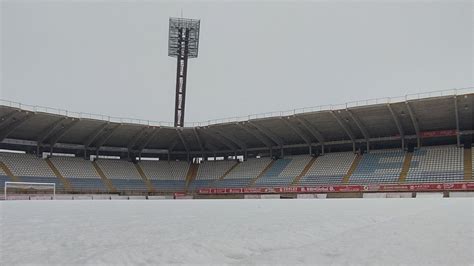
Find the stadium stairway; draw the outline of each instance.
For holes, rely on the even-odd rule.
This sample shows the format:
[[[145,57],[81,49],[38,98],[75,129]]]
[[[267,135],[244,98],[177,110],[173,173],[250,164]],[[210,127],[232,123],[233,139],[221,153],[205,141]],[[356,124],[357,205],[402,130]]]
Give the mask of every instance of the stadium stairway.
[[[117,190],[112,183],[106,176],[102,170],[97,163],[98,162],[94,162],[96,161],[92,162],[92,163],[97,172],[101,178],[103,182],[107,187],[109,191],[109,192],[116,193],[117,191]]]
[[[358,154],[357,155],[348,171],[344,176],[343,179],[343,183],[345,184],[349,183],[350,176],[352,175],[357,168],[362,158],[362,155]]]
[[[0,161],[0,166],[2,169],[7,175],[11,180],[11,181],[18,182],[18,178],[14,175],[8,167],[8,166],[4,164],[4,163]]]
[[[253,187],[258,179],[261,177],[272,167],[276,160],[271,160],[269,164],[253,179],[251,181],[247,186],[248,187]]]
[[[401,183],[405,182],[406,178],[407,178],[408,172],[410,168],[413,155],[413,152],[406,152],[404,160],[402,170],[400,174],[399,181],[399,183]]]
[[[317,158],[315,157],[313,157],[308,163],[299,175],[295,177],[296,178],[292,181],[291,185],[298,185],[301,178],[307,174],[307,173],[315,162]]]
[[[471,148],[465,148],[464,151],[464,180],[470,180],[473,178],[472,159],[472,155]]]
[[[155,190],[152,184],[149,180],[145,173],[138,163],[134,164],[139,174],[142,178],[147,187],[148,191],[148,192],[152,193],[156,191]]]
[[[48,165],[57,178],[62,182],[64,187],[66,191],[72,191],[73,189],[68,179],[62,175],[53,163],[49,158],[46,158],[45,160]]]
[[[196,178],[198,172],[199,166],[199,164],[196,164],[192,163],[189,168],[186,176],[185,189],[185,191],[187,191],[190,183]]]
[[[209,184],[208,186],[211,187],[214,183],[224,179],[227,175],[235,169],[239,164],[239,162],[236,162],[233,166],[226,171],[222,176],[210,183]]]

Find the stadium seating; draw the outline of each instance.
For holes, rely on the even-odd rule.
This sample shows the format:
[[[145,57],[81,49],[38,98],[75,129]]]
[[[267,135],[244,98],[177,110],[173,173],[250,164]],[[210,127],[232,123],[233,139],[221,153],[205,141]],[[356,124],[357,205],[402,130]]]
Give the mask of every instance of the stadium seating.
[[[397,183],[403,166],[404,156],[405,153],[401,150],[372,150],[370,153],[364,154],[359,164],[354,173],[350,176],[349,183],[356,184],[390,183]]]
[[[14,181],[55,183],[58,189],[64,189],[62,180],[56,177],[55,173],[66,178],[76,192],[87,191],[108,192],[107,186],[101,177],[102,173],[118,191],[134,191],[145,192],[149,189],[140,174],[144,174],[157,192],[178,192],[186,190],[186,177],[190,172],[190,163],[182,161],[142,161],[136,166],[131,161],[100,159],[96,161],[98,169],[90,161],[73,157],[53,157],[48,161],[30,154],[1,152],[0,160],[15,177]],[[204,187],[225,188],[232,188],[253,186],[258,187],[268,187],[291,186],[293,181],[308,167],[307,171],[294,186],[309,186],[335,184],[341,184],[345,175],[347,180],[348,172],[357,155],[351,152],[336,152],[319,156],[309,168],[309,163],[314,158],[306,155],[290,156],[273,161],[269,158],[251,159],[241,162],[229,160],[217,161],[205,161],[200,164],[195,177],[188,186],[189,192]],[[473,174],[464,169],[464,164],[474,167],[473,162],[463,159],[470,154],[474,157],[474,149],[467,150],[454,146],[436,146],[417,149],[412,154],[413,156],[403,178],[404,182],[446,182],[461,181]],[[399,183],[406,154],[401,150],[374,150],[363,155],[348,180],[349,184],[368,184]],[[0,187],[4,187],[4,181],[12,181],[4,170],[0,167]],[[58,172],[51,170],[56,168]]]
[[[83,191],[81,190],[105,192],[108,190],[96,170],[93,166],[91,161],[80,158],[70,157],[54,157],[50,159],[55,166],[61,174],[63,176],[68,179],[69,182],[75,191]]]
[[[471,179],[474,179],[474,146],[472,146],[471,149]]]
[[[135,167],[133,163],[122,160],[108,160],[100,159],[96,161],[98,165],[105,175],[112,183],[118,190],[126,190],[147,191],[148,189],[145,183]]]
[[[243,162],[238,164],[225,178],[212,183],[212,187],[226,187],[230,188],[235,187],[245,187],[249,185],[251,181],[257,177],[267,166],[271,162],[271,158],[260,158],[258,159],[249,159]]]
[[[207,187],[213,182],[220,178],[235,165],[238,161],[230,160],[223,160],[219,161],[203,161],[200,165],[195,179],[191,183],[188,189],[192,191],[200,188]]]
[[[190,166],[190,163],[185,161],[143,161],[139,163],[139,164],[153,186],[157,191],[184,191],[186,183],[186,176]]]
[[[8,177],[8,175],[4,172],[2,168],[0,166],[0,188],[4,188],[5,182],[7,181],[11,181],[10,177]]]
[[[0,153],[0,160],[9,168],[13,175],[17,177],[17,181],[22,182],[30,182],[51,183],[55,183],[57,189],[65,189],[62,183],[55,175],[44,159],[36,157],[37,156],[31,154],[17,153],[8,153]]]
[[[277,160],[267,172],[261,177],[256,181],[255,186],[259,187],[274,186],[289,186],[295,178],[297,176],[302,172],[305,167],[310,161],[313,158],[305,154],[300,156],[286,157],[283,159]]]
[[[415,151],[412,160],[410,168],[405,182],[441,182],[460,181],[464,179],[463,172],[463,149],[455,146],[436,146],[434,147],[423,147]]]
[[[349,152],[339,152],[337,153],[328,153],[317,158],[315,162],[308,171],[305,176],[302,177],[297,185],[302,186],[307,186],[329,184],[338,184],[342,183],[344,175],[348,172],[353,162],[356,157],[356,154]]]

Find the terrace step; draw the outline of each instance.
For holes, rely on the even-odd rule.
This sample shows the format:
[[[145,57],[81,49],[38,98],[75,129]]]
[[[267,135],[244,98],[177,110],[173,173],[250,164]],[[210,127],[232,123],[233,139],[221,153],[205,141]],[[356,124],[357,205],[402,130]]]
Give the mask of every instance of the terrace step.
[[[117,191],[117,190],[110,180],[108,179],[102,170],[96,162],[92,162],[92,163],[95,169],[101,178],[103,182],[106,186],[108,188],[109,192],[116,193]]]
[[[307,173],[311,168],[316,161],[317,158],[315,157],[313,157],[308,163],[299,175],[295,177],[296,178],[292,181],[291,185],[298,185],[301,178],[307,174]]]
[[[239,163],[237,160],[236,163],[230,168],[221,176],[217,179],[211,182],[208,186],[212,186],[214,183],[224,179],[227,175],[239,165]]]
[[[247,186],[247,187],[251,187],[255,185],[256,181],[261,177],[272,167],[276,160],[271,160],[271,162],[257,175],[258,176],[253,179],[252,180]]]
[[[135,166],[138,172],[142,178],[147,187],[148,191],[148,192],[152,193],[156,191],[155,190],[152,184],[147,176],[141,167],[137,162],[135,165]]]
[[[352,175],[357,168],[362,158],[362,155],[358,154],[357,155],[348,171],[344,176],[343,179],[343,183],[345,184],[349,183],[350,176]]]
[[[411,152],[407,152],[409,153],[406,153],[403,164],[402,170],[400,174],[399,181],[399,183],[401,183],[405,182],[406,178],[408,174],[408,172],[410,168],[413,155],[413,153]]]
[[[185,189],[186,192],[188,189],[189,184],[196,178],[198,172],[199,166],[199,164],[196,164],[192,163],[189,168],[186,176]]]
[[[72,191],[72,187],[68,179],[62,175],[53,163],[49,158],[46,158],[45,160],[48,165],[56,176],[63,184],[66,191]]]
[[[464,150],[464,180],[471,180],[473,179],[472,158],[473,160],[472,155],[471,148],[467,148],[465,149]]]
[[[0,166],[5,173],[10,177],[12,181],[17,182],[18,180],[18,179],[11,171],[8,167],[7,165],[0,161]]]

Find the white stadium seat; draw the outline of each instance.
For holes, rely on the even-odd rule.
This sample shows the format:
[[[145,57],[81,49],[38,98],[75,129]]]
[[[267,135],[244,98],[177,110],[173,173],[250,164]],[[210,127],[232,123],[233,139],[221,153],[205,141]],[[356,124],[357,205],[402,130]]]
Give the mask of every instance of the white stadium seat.
[[[299,186],[306,186],[328,184],[338,184],[342,183],[344,175],[348,172],[353,162],[356,157],[356,154],[349,152],[338,152],[336,153],[326,153],[325,155],[319,156],[306,174],[300,179]]]
[[[436,146],[434,147],[423,147],[417,150],[415,150],[413,156],[406,180],[408,182],[441,182],[460,181],[464,179],[463,154],[463,149],[455,146]]]

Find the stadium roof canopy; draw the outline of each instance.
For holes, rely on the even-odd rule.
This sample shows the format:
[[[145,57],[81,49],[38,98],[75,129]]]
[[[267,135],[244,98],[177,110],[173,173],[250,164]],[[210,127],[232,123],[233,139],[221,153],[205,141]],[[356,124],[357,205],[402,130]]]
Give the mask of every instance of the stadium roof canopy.
[[[243,117],[187,124],[185,128],[175,128],[169,123],[130,119],[71,112],[63,110],[28,105],[2,100],[0,104],[0,149],[12,149],[30,151],[48,151],[61,152],[127,156],[142,154],[146,156],[165,156],[169,154],[175,158],[234,155],[279,155],[282,150],[292,154],[320,151],[323,146],[326,150],[342,148],[349,149],[362,149],[375,148],[380,144],[397,147],[422,144],[437,139],[461,142],[465,136],[472,140],[473,127],[474,88],[461,89],[417,94],[394,98],[386,98],[346,103],[347,104],[297,109],[289,111],[254,115]]]

